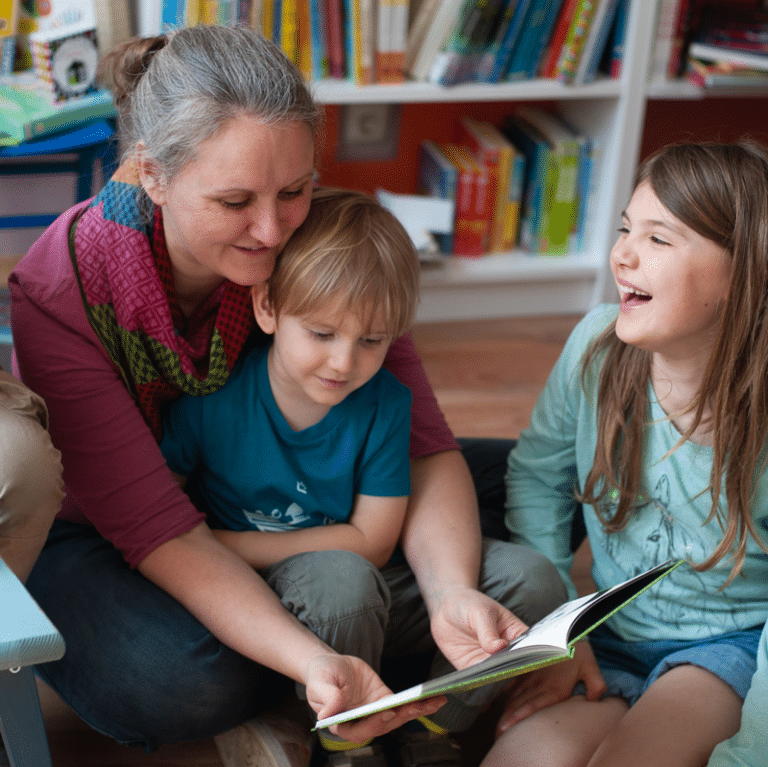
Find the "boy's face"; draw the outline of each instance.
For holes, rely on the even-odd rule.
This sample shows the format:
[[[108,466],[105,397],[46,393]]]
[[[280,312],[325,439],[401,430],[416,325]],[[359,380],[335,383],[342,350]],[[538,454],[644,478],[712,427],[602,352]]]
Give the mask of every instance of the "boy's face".
[[[289,401],[297,406],[318,406],[326,410],[339,403],[353,391],[368,382],[380,370],[392,339],[387,333],[382,314],[378,312],[369,326],[357,312],[344,308],[339,301],[330,301],[327,307],[309,316],[298,316],[284,313],[275,318],[270,308],[253,297],[257,320],[264,331],[274,334],[270,363],[270,378],[278,405]]]

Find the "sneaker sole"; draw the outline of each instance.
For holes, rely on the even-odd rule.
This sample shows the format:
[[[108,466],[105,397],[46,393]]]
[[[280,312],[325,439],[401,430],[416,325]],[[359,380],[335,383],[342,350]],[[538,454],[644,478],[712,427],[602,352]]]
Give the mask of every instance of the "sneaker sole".
[[[259,722],[248,722],[238,727],[213,739],[224,767],[294,767],[286,755],[280,743],[271,731],[269,727]]]

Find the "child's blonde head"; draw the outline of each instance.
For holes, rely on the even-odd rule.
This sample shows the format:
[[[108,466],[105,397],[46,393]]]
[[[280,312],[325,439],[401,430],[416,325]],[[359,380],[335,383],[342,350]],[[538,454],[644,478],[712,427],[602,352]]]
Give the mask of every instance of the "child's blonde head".
[[[410,237],[397,219],[370,196],[354,191],[318,187],[314,191],[308,217],[292,236],[279,256],[273,273],[268,283],[268,298],[276,317],[283,313],[298,316],[312,315],[332,301],[343,310],[356,312],[367,326],[382,318],[388,335],[396,337],[406,332],[413,322],[418,300],[420,270],[418,257]]]

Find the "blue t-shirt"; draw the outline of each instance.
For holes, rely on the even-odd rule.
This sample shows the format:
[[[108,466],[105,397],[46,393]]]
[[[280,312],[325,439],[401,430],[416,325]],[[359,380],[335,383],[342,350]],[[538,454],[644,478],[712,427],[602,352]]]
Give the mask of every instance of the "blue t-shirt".
[[[165,420],[161,450],[172,471],[187,477],[194,472],[204,497],[216,518],[209,520],[211,526],[239,531],[248,530],[276,531],[348,521],[356,494],[392,497],[410,494],[409,446],[411,393],[383,368],[372,379],[331,409],[321,421],[305,430],[293,431],[274,401],[267,370],[268,347],[254,349],[237,363],[225,386],[207,396],[184,396],[174,402]]]

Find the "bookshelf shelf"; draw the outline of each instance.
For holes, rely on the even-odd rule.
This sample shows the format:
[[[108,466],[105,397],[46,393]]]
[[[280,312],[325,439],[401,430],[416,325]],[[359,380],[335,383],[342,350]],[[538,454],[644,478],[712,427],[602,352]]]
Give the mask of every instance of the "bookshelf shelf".
[[[382,103],[487,102],[545,100],[575,100],[589,98],[614,99],[620,96],[620,81],[604,78],[588,85],[576,87],[562,84],[552,80],[539,79],[496,85],[476,83],[447,87],[421,82],[409,82],[398,85],[380,85],[358,86],[342,80],[324,80],[313,83],[313,91],[320,102],[327,104]]]

